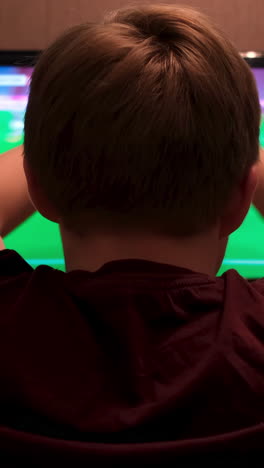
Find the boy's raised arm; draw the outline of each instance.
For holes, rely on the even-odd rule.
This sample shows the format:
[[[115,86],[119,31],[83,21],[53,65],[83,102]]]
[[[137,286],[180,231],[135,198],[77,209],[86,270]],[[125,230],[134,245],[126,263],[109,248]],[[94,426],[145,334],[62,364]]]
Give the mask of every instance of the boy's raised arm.
[[[30,200],[23,168],[23,147],[20,146],[0,155],[0,236],[3,237],[16,227],[34,212],[34,208]]]
[[[259,179],[256,191],[254,196],[253,203],[260,213],[264,216],[264,149],[262,148],[261,147],[260,154],[260,161],[258,167],[258,173]]]

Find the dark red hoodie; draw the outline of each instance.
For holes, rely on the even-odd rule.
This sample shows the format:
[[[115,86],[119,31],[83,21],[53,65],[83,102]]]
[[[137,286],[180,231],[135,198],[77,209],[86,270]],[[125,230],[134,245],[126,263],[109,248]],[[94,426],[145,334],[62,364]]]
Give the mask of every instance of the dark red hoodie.
[[[43,266],[34,270],[15,252],[7,250],[0,254],[0,454],[10,460],[17,456],[21,463],[27,458],[36,466],[51,466],[52,461],[65,466],[126,466],[171,466],[172,462],[213,454],[249,457],[264,450],[264,280],[249,283],[232,269],[220,278],[215,278],[178,267],[141,260],[110,261],[95,273],[80,271],[65,273]]]

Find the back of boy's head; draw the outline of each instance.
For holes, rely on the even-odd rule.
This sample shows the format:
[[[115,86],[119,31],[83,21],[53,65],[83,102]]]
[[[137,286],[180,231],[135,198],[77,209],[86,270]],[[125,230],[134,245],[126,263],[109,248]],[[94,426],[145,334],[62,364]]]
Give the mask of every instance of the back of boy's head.
[[[66,226],[73,230],[85,232],[91,221],[96,225],[162,231],[176,235],[188,235],[198,233],[213,224],[221,214],[235,186],[258,159],[260,111],[257,90],[250,69],[227,39],[201,14],[190,9],[173,6],[141,6],[122,10],[107,17],[104,22],[77,26],[64,34],[42,54],[33,74],[29,100],[25,121],[25,157],[48,199],[52,202]]]

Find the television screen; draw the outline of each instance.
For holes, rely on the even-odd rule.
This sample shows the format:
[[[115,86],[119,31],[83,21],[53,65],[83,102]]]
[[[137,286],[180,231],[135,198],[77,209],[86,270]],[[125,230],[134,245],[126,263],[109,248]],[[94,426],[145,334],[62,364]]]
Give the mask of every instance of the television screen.
[[[23,122],[28,93],[28,86],[32,68],[27,66],[1,65],[1,53],[0,56],[0,153],[20,144],[23,142]],[[7,248],[16,249],[34,268],[40,264],[46,264],[59,269],[64,269],[63,252],[57,225],[46,220],[40,214],[36,213],[5,238],[5,244]],[[219,274],[230,268],[235,268],[244,276],[248,278],[256,278],[264,276],[264,221],[255,208],[251,207],[246,219],[238,231],[231,235],[225,258]],[[257,82],[263,113],[261,128],[260,143],[264,146],[264,60],[252,69]]]

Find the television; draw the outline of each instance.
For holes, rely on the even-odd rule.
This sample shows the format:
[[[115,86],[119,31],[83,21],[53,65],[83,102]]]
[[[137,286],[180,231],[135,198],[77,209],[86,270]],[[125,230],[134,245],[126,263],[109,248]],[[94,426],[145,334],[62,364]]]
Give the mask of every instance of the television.
[[[0,52],[0,154],[23,142],[23,122],[28,93],[29,81],[39,51],[29,51],[15,52]],[[55,268],[65,270],[62,246],[57,225],[43,218],[39,213],[36,213],[27,220],[4,239],[7,248],[14,249],[20,253],[34,268],[41,264],[46,264]],[[231,235],[225,257],[219,275],[229,268],[235,268],[244,276],[250,279],[264,276],[264,219],[252,205],[243,224],[236,232]],[[255,76],[258,88],[262,110],[262,116],[260,138],[260,143],[264,148],[264,55],[250,53],[244,55],[245,60],[249,63]]]

